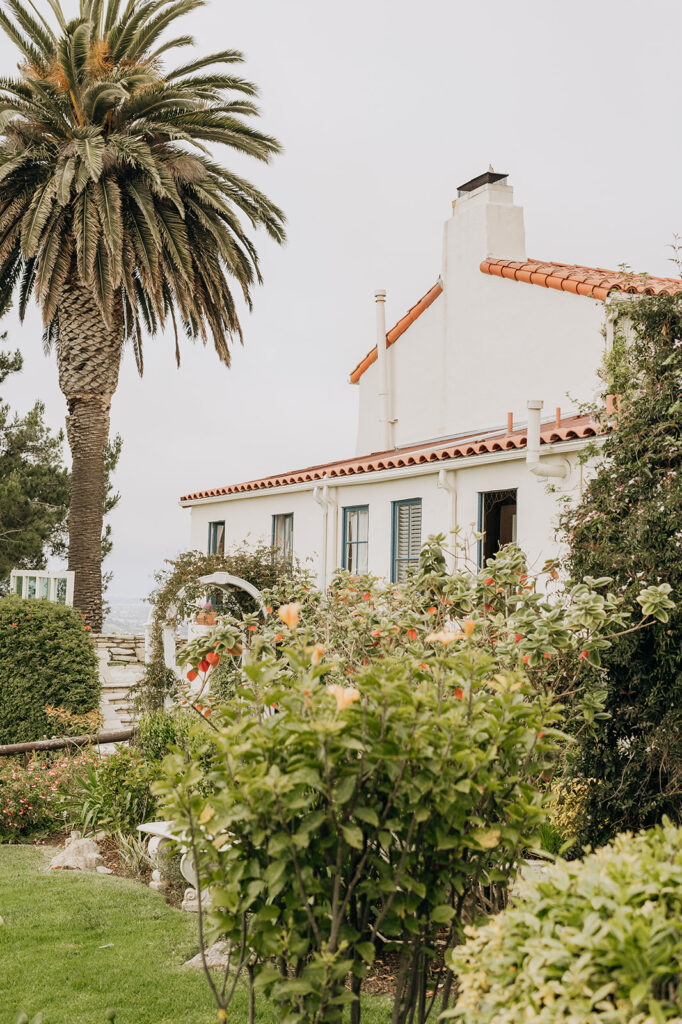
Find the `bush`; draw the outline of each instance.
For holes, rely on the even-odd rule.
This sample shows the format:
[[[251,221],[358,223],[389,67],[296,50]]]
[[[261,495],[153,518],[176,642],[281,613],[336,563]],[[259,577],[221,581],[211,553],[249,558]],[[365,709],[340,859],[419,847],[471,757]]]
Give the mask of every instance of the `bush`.
[[[521,885],[521,898],[509,909],[480,928],[471,928],[467,943],[449,956],[450,966],[459,973],[460,997],[454,1015],[468,1024],[497,1024],[573,1022],[581,1024],[658,1024],[682,1019],[682,831],[667,823],[635,837],[627,833],[583,861],[561,862]]]
[[[356,674],[356,687],[324,684],[329,671],[319,647],[295,640],[282,658],[251,661],[244,669],[252,687],[229,706],[212,711],[213,730],[197,725],[209,766],[175,755],[166,760],[167,778],[155,789],[165,794],[165,815],[191,838],[203,886],[212,888],[212,928],[233,943],[235,965],[278,1006],[278,1013],[291,1024],[341,1021],[345,1004],[353,1003],[351,1020],[360,1021],[359,990],[379,944],[399,953],[396,1000],[404,1021],[417,1005],[437,1013],[442,998],[447,1006],[452,978],[438,967],[440,944],[459,942],[464,914],[470,912],[480,887],[504,886],[544,816],[539,783],[557,751],[551,698],[533,700],[526,680],[520,673],[496,674],[494,659],[468,639],[468,646],[451,657],[444,648],[427,656],[388,658]],[[207,776],[215,791],[202,795],[201,786]],[[264,714],[262,709],[277,705],[278,714]],[[345,986],[352,972],[352,992]]]
[[[26,767],[18,759],[0,758],[0,841],[38,833],[57,832],[65,827],[64,811],[67,803],[67,795],[82,777],[88,767],[94,763],[96,757],[90,751],[73,756],[64,755],[35,757]]]
[[[156,802],[151,792],[150,786],[158,771],[158,765],[147,762],[136,748],[119,747],[114,753],[86,766],[84,774],[75,787],[69,803],[69,808],[74,825],[85,831],[95,832],[101,829],[111,832],[132,833],[141,824],[153,818],[156,810]]]
[[[73,609],[42,600],[23,601],[14,597],[0,599],[0,744],[30,741],[53,735],[54,726],[44,709],[49,706],[60,706],[72,712],[86,713],[99,707],[101,688],[94,645],[79,613]]]

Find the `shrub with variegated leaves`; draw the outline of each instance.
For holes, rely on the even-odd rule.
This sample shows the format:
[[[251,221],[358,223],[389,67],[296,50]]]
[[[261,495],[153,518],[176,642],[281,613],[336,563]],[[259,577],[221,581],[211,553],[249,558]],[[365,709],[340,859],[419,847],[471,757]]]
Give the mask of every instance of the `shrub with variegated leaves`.
[[[657,1024],[682,1021],[682,831],[666,823],[639,835],[624,834],[583,861],[561,862],[524,882],[513,906],[481,927],[470,929],[467,943],[447,956],[450,967],[459,974],[460,994],[456,1009],[449,1014],[465,1024]]]

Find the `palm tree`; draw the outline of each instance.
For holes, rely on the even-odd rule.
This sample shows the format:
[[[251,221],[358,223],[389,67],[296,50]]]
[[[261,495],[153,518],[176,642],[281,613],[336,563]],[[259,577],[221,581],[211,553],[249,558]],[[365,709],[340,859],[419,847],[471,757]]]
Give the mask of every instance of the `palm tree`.
[[[56,349],[60,387],[68,406],[67,431],[73,461],[69,532],[69,567],[75,571],[75,602],[94,630],[102,628],[101,570],[102,511],[110,403],[116,389],[124,344],[131,343],[140,374],[143,368],[143,336],[172,325],[179,363],[178,333],[207,342],[209,336],[222,363],[230,364],[230,342],[242,338],[234,290],[236,286],[250,309],[252,285],[261,280],[256,249],[244,225],[261,226],[278,242],[284,241],[284,215],[259,190],[212,159],[207,144],[220,143],[264,162],[279,151],[278,142],[253,127],[255,86],[227,69],[244,59],[237,50],[225,50],[169,69],[164,62],[171,51],[194,44],[190,35],[164,36],[179,18],[205,5],[205,0],[82,0],[77,17],[67,21],[60,0],[6,0],[0,24],[22,55],[18,79],[0,78],[0,316],[8,309],[16,292],[22,319],[32,294],[41,306],[47,349]]]

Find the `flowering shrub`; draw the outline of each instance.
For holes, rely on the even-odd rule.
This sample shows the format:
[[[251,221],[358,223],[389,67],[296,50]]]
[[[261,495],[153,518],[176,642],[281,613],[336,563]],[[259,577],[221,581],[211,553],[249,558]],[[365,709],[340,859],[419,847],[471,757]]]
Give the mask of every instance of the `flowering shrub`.
[[[672,605],[667,584],[650,586],[641,581],[637,601],[639,619],[621,597],[608,591],[609,578],[587,580],[566,589],[556,581],[557,573],[551,565],[539,573],[529,574],[522,551],[509,544],[478,573],[465,566],[452,573],[447,571],[442,537],[430,538],[421,553],[419,569],[402,587],[369,576],[355,577],[344,571],[337,572],[325,598],[305,579],[286,582],[287,607],[296,604],[301,627],[310,643],[321,643],[327,651],[331,682],[344,685],[359,671],[390,656],[406,656],[423,661],[438,648],[454,653],[469,648],[470,641],[491,656],[499,670],[523,672],[538,695],[549,693],[567,709],[573,734],[590,727],[603,715],[605,689],[600,673],[586,671],[588,665],[598,669],[603,651],[621,634],[641,630],[648,622],[665,621]],[[281,592],[266,593],[268,616],[246,615],[243,621],[226,614],[211,638],[201,637],[183,651],[178,661],[188,667],[188,681],[197,685],[215,672],[220,681],[219,696],[236,693],[242,681],[241,660],[245,646],[254,658],[276,656],[285,646],[289,625],[280,617]]]
[[[625,834],[583,861],[561,862],[520,885],[520,897],[511,908],[481,927],[468,929],[468,943],[448,955],[448,963],[459,975],[460,994],[456,1009],[448,1014],[468,1024],[551,1024],[568,1021],[583,1024],[661,1024],[682,1019],[682,831],[666,824],[635,836]]]
[[[379,944],[400,954],[395,1010],[403,1021],[417,1005],[434,1014],[448,1002],[453,978],[438,958],[438,941],[455,944],[480,886],[504,885],[544,817],[539,782],[557,752],[556,712],[549,697],[534,697],[522,672],[498,673],[495,659],[469,636],[455,650],[434,642],[428,651],[388,656],[355,672],[352,685],[338,681],[339,666],[326,660],[323,644],[312,644],[298,625],[298,609],[296,604],[281,607],[278,620],[288,642],[279,656],[248,656],[239,700],[212,710],[209,728],[198,726],[204,762],[177,754],[166,759],[166,779],[155,788],[164,798],[164,811],[192,844],[202,887],[211,887],[210,930],[227,936],[234,949],[233,967],[272,1000],[289,1023],[341,1021],[345,1004],[352,1003],[351,1020],[360,1021],[361,1003],[356,999]],[[232,984],[224,995],[213,985],[218,1005],[225,1012]]]
[[[28,741],[54,735],[54,723],[45,712],[46,705],[61,706],[73,712],[83,713],[98,709],[101,689],[94,645],[89,630],[80,614],[73,609],[43,600],[23,600],[13,597],[0,599],[0,745]]]
[[[64,813],[67,796],[77,781],[98,758],[93,752],[84,752],[73,756],[63,755],[56,757],[35,757],[25,768],[20,761],[7,758],[0,759],[0,840],[14,838],[35,832],[60,830],[64,825]]]

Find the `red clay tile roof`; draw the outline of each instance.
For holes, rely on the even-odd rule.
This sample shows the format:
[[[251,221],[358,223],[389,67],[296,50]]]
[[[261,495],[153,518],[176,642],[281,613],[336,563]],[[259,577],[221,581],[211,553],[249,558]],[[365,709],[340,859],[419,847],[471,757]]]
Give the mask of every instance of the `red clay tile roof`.
[[[209,498],[268,490],[282,486],[320,481],[385,470],[409,467],[479,455],[526,448],[527,436],[525,431],[500,432],[489,435],[483,431],[466,437],[461,436],[435,444],[418,445],[398,450],[376,453],[369,456],[335,462],[188,495],[181,498],[181,502],[191,502]],[[591,416],[575,416],[560,421],[543,424],[541,430],[541,444],[550,444],[593,437],[602,432],[599,425]]]
[[[443,291],[440,280],[407,312],[387,334],[387,347],[391,346],[407,329],[435,300]],[[378,359],[377,347],[375,346],[354,369],[350,376],[350,382],[355,384],[369,367]]]
[[[682,290],[681,279],[653,277],[647,275],[618,272],[603,269],[534,260],[523,262],[489,258],[480,264],[480,269],[483,273],[524,282],[604,300],[612,290],[616,290],[624,293],[653,295],[674,294]]]

